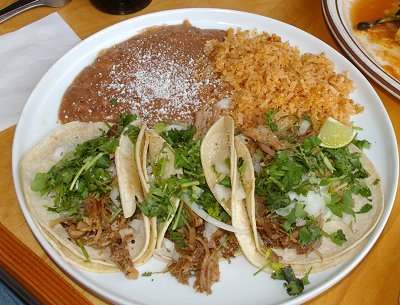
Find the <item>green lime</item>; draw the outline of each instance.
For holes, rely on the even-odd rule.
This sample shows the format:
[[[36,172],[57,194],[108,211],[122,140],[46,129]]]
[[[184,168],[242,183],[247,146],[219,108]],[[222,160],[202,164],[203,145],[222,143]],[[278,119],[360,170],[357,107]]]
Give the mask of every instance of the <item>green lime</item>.
[[[319,132],[318,136],[322,142],[321,141],[321,146],[329,148],[339,148],[345,146],[350,143],[356,134],[352,127],[346,125],[330,117],[329,116],[323,125]]]

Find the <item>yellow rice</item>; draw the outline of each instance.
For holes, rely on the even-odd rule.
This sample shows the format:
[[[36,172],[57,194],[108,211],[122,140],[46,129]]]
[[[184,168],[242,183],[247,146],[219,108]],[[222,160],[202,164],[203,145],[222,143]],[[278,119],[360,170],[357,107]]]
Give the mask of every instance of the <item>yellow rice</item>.
[[[237,124],[249,127],[264,122],[266,109],[278,109],[286,115],[294,115],[300,118],[305,114],[309,115],[313,121],[314,130],[318,130],[328,116],[350,125],[350,116],[362,112],[363,107],[355,103],[348,97],[353,89],[352,81],[348,79],[347,73],[335,73],[334,68],[334,63],[326,58],[325,54],[301,54],[298,48],[290,46],[288,42],[283,42],[280,37],[274,34],[270,35],[266,33],[259,34],[254,32],[229,29],[225,40],[221,42],[214,40],[208,42],[206,50],[214,70],[219,74],[223,82],[229,84],[233,93],[231,103],[232,114]]]

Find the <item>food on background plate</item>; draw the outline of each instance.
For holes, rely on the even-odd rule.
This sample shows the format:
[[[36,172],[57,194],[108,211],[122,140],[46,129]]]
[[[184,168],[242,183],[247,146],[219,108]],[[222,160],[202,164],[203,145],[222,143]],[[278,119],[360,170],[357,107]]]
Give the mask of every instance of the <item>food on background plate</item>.
[[[140,121],[134,121],[134,116],[125,116],[116,124],[72,122],[61,126],[47,136],[28,152],[20,162],[20,175],[25,199],[33,217],[51,244],[55,244],[62,257],[67,256],[75,265],[96,271],[121,269],[128,278],[137,278],[138,274],[135,267],[147,261],[152,254],[152,244],[149,219],[136,208],[136,201],[143,201],[143,194],[134,161],[125,159],[125,155],[130,153],[130,147],[136,140],[141,123]],[[124,181],[119,181],[119,176],[124,177]]]
[[[387,0],[383,1],[377,0],[362,1],[358,0],[352,4],[351,11],[351,23],[354,27],[354,35],[363,48],[371,57],[375,61],[382,67],[384,71],[396,79],[400,81],[400,74],[399,70],[400,62],[400,4],[399,0]]]

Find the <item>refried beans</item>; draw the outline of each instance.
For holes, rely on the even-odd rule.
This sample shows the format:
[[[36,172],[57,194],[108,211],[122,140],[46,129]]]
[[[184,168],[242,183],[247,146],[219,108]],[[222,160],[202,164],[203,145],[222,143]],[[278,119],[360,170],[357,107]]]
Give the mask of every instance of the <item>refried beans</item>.
[[[162,121],[168,121],[192,123],[195,112],[199,110],[208,98],[216,96],[218,89],[222,86],[220,81],[209,67],[207,57],[204,52],[204,44],[211,39],[223,40],[225,36],[225,31],[212,29],[200,29],[192,26],[187,20],[183,24],[150,28],[123,42],[101,52],[93,63],[87,67],[77,76],[64,95],[59,112],[59,118],[62,123],[73,121],[84,121],[88,122],[105,121],[113,122],[117,120],[121,114],[136,113],[139,117],[147,119],[149,125]]]

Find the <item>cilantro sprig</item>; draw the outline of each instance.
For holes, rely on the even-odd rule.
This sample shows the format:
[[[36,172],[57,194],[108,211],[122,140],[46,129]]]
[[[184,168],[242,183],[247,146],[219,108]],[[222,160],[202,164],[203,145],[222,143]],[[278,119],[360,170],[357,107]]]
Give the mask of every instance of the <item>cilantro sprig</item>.
[[[311,270],[302,278],[301,279],[296,277],[294,273],[292,268],[290,266],[286,266],[276,271],[272,274],[272,278],[276,280],[283,280],[285,281],[284,286],[286,289],[287,293],[291,296],[295,296],[301,294],[304,290],[305,285],[308,285],[309,283],[308,275]]]
[[[112,126],[105,122],[105,130],[97,137],[77,145],[74,150],[69,152],[45,173],[37,173],[31,187],[33,191],[38,192],[43,196],[48,195],[54,197],[54,205],[48,207],[49,210],[59,213],[64,213],[68,216],[79,218],[78,206],[86,200],[90,194],[96,198],[100,198],[112,189],[113,173],[109,170],[112,161],[111,158],[119,144],[119,138],[125,127],[137,118],[133,115],[123,115],[116,124]],[[137,134],[138,128],[130,125],[128,128],[131,140],[135,140],[134,133]]]

